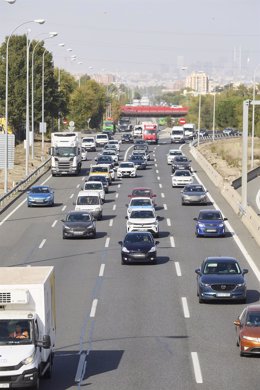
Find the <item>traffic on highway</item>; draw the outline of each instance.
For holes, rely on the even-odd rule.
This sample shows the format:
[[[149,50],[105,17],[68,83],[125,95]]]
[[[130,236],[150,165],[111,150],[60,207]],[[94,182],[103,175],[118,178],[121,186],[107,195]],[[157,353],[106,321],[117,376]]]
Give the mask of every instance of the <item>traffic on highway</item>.
[[[205,173],[191,156],[188,143],[174,143],[169,131],[161,130],[155,143],[138,142],[132,137],[116,133],[110,143],[118,146],[104,148],[102,136],[94,145],[92,136],[85,137],[86,159],[74,167],[78,175],[57,175],[57,167],[53,165],[52,170],[43,175],[31,190],[22,195],[0,216],[0,253],[1,267],[53,266],[55,271],[55,320],[56,338],[50,378],[35,384],[36,388],[61,390],[87,387],[91,389],[149,390],[240,389],[259,389],[258,369],[260,349],[260,295],[259,248],[243,225]],[[7,380],[0,377],[0,388],[6,388]],[[109,162],[99,161],[100,157],[109,158]],[[33,196],[44,189],[44,195]],[[58,150],[53,150],[53,156],[58,156]]]

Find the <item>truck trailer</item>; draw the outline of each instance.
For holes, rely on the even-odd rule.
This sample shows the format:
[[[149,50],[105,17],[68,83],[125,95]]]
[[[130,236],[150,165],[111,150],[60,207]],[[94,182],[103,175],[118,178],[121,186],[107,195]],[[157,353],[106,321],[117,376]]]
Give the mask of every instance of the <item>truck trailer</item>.
[[[48,378],[51,378],[53,359],[53,351],[55,343],[55,333],[56,329],[55,320],[55,286],[54,267],[50,266],[44,266],[34,267],[29,266],[25,267],[0,267],[0,349],[1,353],[0,364],[0,388],[31,388],[38,389],[40,378],[44,376]]]

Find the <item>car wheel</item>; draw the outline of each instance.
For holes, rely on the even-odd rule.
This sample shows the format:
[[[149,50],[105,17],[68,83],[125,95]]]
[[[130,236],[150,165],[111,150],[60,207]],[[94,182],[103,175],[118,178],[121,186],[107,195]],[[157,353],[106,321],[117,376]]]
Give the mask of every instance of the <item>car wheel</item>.
[[[102,213],[98,218],[98,220],[102,220]]]
[[[204,303],[204,301],[199,295],[199,301],[200,305],[202,303]]]
[[[160,232],[158,231],[154,236],[155,238],[159,238],[160,236]]]
[[[93,232],[92,237],[94,240],[96,237],[96,232],[97,231]]]
[[[124,261],[121,257],[121,264],[124,265],[126,264],[125,259]]]
[[[66,237],[63,233],[63,237],[62,235],[63,239],[66,239]]]

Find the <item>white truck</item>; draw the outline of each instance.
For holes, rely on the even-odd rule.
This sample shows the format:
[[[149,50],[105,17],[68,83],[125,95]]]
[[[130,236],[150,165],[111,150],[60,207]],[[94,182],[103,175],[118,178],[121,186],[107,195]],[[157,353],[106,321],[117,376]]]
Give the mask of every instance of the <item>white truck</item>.
[[[55,132],[51,134],[51,168],[52,176],[73,174],[76,175],[80,173],[82,163],[81,148],[81,136],[80,132],[73,132],[69,131],[67,132]]]
[[[189,140],[194,138],[196,133],[196,125],[193,123],[187,123],[183,125],[184,133],[184,137]]]
[[[39,388],[40,377],[51,378],[53,359],[53,350],[55,343],[55,286],[54,267],[50,266],[42,266],[32,267],[1,267],[0,276],[0,349],[1,353],[0,362],[0,388]]]

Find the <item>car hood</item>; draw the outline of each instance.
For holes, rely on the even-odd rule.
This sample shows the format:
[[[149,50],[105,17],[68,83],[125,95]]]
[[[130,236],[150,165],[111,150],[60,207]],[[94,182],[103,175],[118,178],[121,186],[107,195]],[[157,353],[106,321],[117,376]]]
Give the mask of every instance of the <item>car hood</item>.
[[[80,222],[76,222],[66,221],[65,223],[64,221],[64,226],[66,226],[70,228],[78,228],[80,227],[85,228],[91,226],[93,224],[92,221]]]
[[[241,332],[241,336],[244,335],[252,337],[255,337],[260,339],[260,326],[245,326]]]
[[[152,224],[156,222],[156,219],[154,218],[129,218],[128,221],[129,223],[138,224]]]
[[[183,195],[186,196],[203,196],[207,194],[204,192],[196,192],[192,191],[194,192],[188,191],[183,192]]]
[[[215,274],[212,274],[208,275],[203,275],[200,277],[200,281],[203,283],[208,284],[219,284],[217,283],[226,284],[239,284],[244,283],[244,276],[240,274],[221,274],[219,275]]]
[[[202,220],[198,220],[198,223],[208,224],[212,225],[217,226],[224,223],[224,221],[222,220],[208,220],[200,219]]]
[[[29,193],[28,196],[31,197],[40,199],[44,199],[49,197],[53,195],[50,193]]]
[[[154,245],[149,242],[140,242],[136,243],[124,243],[123,246],[127,248],[130,251],[135,251],[146,252],[150,250]]]

